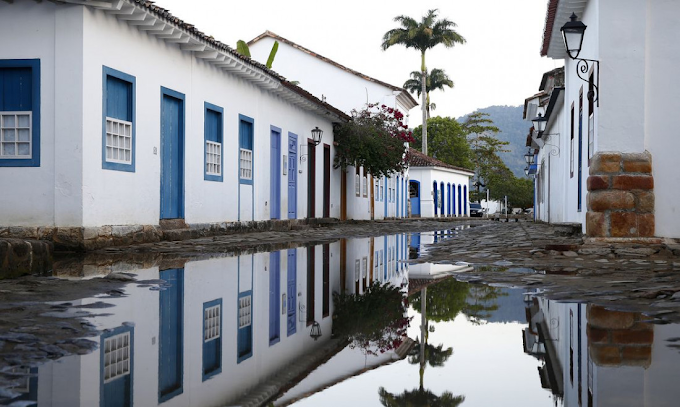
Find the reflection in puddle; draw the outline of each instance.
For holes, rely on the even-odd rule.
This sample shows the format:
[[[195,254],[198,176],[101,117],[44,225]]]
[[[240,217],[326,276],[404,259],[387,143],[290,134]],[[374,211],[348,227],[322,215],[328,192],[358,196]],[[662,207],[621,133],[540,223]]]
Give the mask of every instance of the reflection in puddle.
[[[415,243],[403,234],[382,237],[346,240],[325,245],[229,257],[182,261],[175,268],[153,265],[126,267],[143,283],[126,285],[125,295],[82,299],[53,312],[92,312],[85,320],[98,327],[97,349],[87,355],[66,356],[49,364],[7,367],[3,373],[14,380],[12,387],[0,388],[0,405],[111,406],[183,405],[215,405],[388,406],[401,405],[650,406],[675,405],[680,395],[676,382],[680,367],[680,325],[651,325],[643,314],[615,311],[588,304],[561,303],[544,299],[539,293],[458,282],[450,276],[450,268],[467,265],[407,265]],[[375,342],[362,347],[358,338],[369,338],[371,328],[382,329],[384,309],[367,294],[375,283],[389,283],[408,292],[410,326],[394,330],[387,347]],[[339,335],[335,317],[339,316],[332,297],[338,291],[369,301],[346,315],[364,314],[363,336]],[[5,341],[0,345],[6,349],[34,347],[35,354],[48,352],[47,346]],[[529,273],[536,271],[510,266],[491,266],[498,272]],[[417,246],[428,245],[435,234],[421,234]],[[404,320],[402,310],[393,320]]]

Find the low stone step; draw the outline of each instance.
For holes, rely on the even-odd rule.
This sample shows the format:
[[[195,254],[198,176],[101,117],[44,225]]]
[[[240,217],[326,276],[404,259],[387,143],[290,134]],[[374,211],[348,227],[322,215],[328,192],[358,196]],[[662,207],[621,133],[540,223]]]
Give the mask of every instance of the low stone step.
[[[163,231],[168,230],[184,229],[188,229],[189,227],[186,223],[184,219],[162,219],[158,222],[160,226]]]

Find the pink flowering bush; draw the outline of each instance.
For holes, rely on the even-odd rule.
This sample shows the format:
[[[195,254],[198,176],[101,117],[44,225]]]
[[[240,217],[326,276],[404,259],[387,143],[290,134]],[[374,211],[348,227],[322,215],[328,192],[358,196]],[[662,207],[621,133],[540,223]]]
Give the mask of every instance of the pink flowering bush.
[[[400,287],[387,283],[381,284],[375,280],[362,295],[339,293],[333,295],[334,301],[333,332],[334,336],[349,339],[351,348],[359,348],[366,354],[377,355],[399,347],[406,335],[406,331],[410,320],[407,316],[408,301],[405,294]]]
[[[397,109],[390,108],[385,105],[369,104],[362,111],[352,110],[352,121],[337,126],[334,130],[334,134],[337,145],[334,166],[343,170],[350,166],[363,166],[366,171],[374,176],[378,177],[401,172],[407,168],[407,160],[405,143],[413,141],[412,132],[408,130],[408,126],[403,123],[404,115]]]

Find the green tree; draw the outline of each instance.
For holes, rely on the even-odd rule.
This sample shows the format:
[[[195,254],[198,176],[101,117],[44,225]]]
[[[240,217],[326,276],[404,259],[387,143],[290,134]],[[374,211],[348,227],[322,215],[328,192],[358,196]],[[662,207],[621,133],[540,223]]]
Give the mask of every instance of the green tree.
[[[400,27],[388,31],[383,35],[382,49],[386,50],[393,45],[401,45],[421,51],[421,83],[422,105],[422,123],[427,123],[426,79],[427,73],[425,58],[426,51],[440,44],[448,48],[452,47],[456,44],[464,44],[466,40],[454,30],[457,24],[447,19],[437,19],[438,9],[431,9],[418,23],[415,19],[403,15],[395,17],[394,21],[400,23]],[[423,132],[423,153],[427,155],[427,125]]]
[[[448,117],[440,117],[438,116],[427,120],[428,146],[431,156],[448,164],[469,169],[473,168],[472,159],[472,153],[466,135],[466,131],[459,122],[452,118]],[[418,126],[413,132],[414,140],[414,148],[418,149],[418,145],[422,142],[422,126]]]
[[[476,112],[467,116],[462,125],[466,132],[472,153],[472,159],[474,164],[475,174],[472,184],[478,188],[471,193],[471,198],[478,201],[482,198],[480,188],[483,184],[486,188],[490,188],[490,177],[493,174],[504,173],[507,167],[498,154],[510,151],[504,148],[509,142],[499,140],[495,135],[500,131],[494,124],[487,113]],[[491,188],[491,192],[495,191]]]
[[[446,86],[453,89],[454,83],[442,69],[432,69],[430,73],[427,74],[426,87],[426,102],[427,120],[430,120],[430,110],[436,110],[436,105],[430,101],[430,92],[434,90],[439,90],[444,91]],[[417,93],[418,97],[420,97],[422,92],[422,74],[418,71],[411,71],[411,78],[406,81],[403,86],[405,89],[412,93]],[[429,127],[427,131],[429,135]]]
[[[466,301],[469,291],[469,284],[457,281],[455,278],[449,278],[439,283],[428,286],[427,290],[426,313],[427,319],[435,322],[452,321],[466,306]],[[419,291],[411,296],[411,302],[414,310],[421,310],[421,296]]]

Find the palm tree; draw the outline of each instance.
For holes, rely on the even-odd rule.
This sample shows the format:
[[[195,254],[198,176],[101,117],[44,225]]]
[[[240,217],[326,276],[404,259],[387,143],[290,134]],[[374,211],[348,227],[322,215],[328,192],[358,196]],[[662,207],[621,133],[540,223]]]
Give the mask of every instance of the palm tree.
[[[454,83],[442,69],[432,69],[430,73],[427,74],[426,87],[426,106],[427,118],[429,121],[430,115],[430,110],[436,110],[436,105],[430,102],[430,92],[434,90],[440,90],[445,91],[444,87],[447,86],[453,89]],[[422,92],[422,77],[420,71],[412,71],[410,75],[412,78],[406,81],[403,86],[406,90],[412,93],[416,93],[419,98]]]
[[[422,150],[424,154],[427,154],[427,136],[426,83],[427,70],[425,60],[425,52],[439,44],[442,44],[448,48],[452,47],[457,43],[461,44],[465,43],[465,39],[454,30],[457,24],[447,19],[437,20],[438,9],[431,9],[422,19],[420,23],[408,16],[397,16],[393,20],[401,24],[401,27],[390,30],[384,34],[382,46],[383,50],[398,44],[403,45],[407,48],[415,48],[421,52],[421,91],[422,95],[423,143]]]

